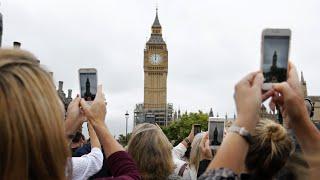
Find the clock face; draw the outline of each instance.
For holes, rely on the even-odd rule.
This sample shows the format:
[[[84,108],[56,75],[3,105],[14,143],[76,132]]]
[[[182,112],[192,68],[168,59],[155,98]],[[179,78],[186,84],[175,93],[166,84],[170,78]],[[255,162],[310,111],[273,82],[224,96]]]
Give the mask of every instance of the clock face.
[[[151,64],[155,65],[159,65],[161,61],[161,56],[160,55],[155,53],[156,54],[152,54],[150,57],[150,60]]]

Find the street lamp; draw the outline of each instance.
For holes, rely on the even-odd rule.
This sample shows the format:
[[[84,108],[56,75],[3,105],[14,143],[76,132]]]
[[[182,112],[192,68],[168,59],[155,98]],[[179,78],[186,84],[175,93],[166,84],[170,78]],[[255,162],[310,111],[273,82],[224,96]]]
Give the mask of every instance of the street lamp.
[[[128,121],[129,115],[128,110],[125,114],[126,122],[126,143],[128,143],[127,137],[128,135],[127,131]]]

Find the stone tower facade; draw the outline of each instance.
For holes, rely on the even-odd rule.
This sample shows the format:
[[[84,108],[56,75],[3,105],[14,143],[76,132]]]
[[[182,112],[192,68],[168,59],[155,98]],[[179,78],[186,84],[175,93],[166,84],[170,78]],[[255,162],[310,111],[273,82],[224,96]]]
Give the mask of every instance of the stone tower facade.
[[[303,72],[301,72],[301,77],[300,82],[303,93],[305,98],[308,98],[312,100],[314,107],[314,114],[312,118],[310,119],[313,121],[318,124],[319,124],[319,128],[320,126],[320,96],[318,95],[309,95],[307,91],[307,83],[304,77]]]
[[[301,72],[301,81],[300,79],[301,87],[305,98],[306,97],[308,96],[307,90],[307,87],[306,82],[303,75],[303,72]]]
[[[152,26],[152,31],[150,39],[147,41],[144,52],[144,107],[147,111],[147,109],[165,109],[167,102],[167,85],[168,63],[168,53],[166,44],[162,37],[162,29],[158,18],[158,14],[157,12],[154,22]]]
[[[162,28],[158,16],[158,11],[156,11],[156,16],[152,25],[151,30],[151,35],[145,46],[144,53],[143,65],[144,69],[144,100],[142,104],[137,104],[135,111],[135,125],[143,122],[156,123],[160,125],[167,125],[172,119],[173,112],[173,108],[172,104],[167,104],[167,86],[168,64],[168,53],[167,46],[162,36]]]
[[[66,112],[67,110],[67,109],[72,100],[73,100],[71,96],[72,96],[72,90],[70,89],[68,89],[68,93],[67,97],[63,89],[63,81],[59,81],[59,84],[57,92],[59,97],[61,100],[64,106]]]

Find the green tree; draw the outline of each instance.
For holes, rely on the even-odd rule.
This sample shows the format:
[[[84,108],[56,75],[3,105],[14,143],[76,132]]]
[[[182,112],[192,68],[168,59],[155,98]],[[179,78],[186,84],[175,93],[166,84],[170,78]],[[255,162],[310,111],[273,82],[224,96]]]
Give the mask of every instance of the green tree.
[[[126,141],[126,137],[126,136],[122,134],[120,134],[118,138],[118,142],[124,147],[126,146],[128,142],[127,141],[129,141],[130,137],[131,137],[131,133],[128,133],[128,136]]]
[[[177,120],[172,122],[169,126],[165,127],[162,127],[162,129],[165,134],[171,142],[175,145],[176,145],[189,135],[190,132],[193,124],[200,124],[201,126],[201,130],[203,131],[207,131],[208,129],[208,114],[201,111],[197,112],[199,113],[192,113],[186,114],[188,113],[183,114],[181,118]]]

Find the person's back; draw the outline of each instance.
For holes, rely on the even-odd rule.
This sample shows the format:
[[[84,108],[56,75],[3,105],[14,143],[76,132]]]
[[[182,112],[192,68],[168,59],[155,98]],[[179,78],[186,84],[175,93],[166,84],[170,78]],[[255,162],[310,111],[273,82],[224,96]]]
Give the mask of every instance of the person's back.
[[[50,74],[41,68],[34,56],[26,52],[19,50],[8,50],[0,49],[0,135],[1,139],[0,144],[0,179],[66,179],[66,174],[70,173],[70,168],[66,170],[69,153],[65,137],[64,126],[64,117],[63,108],[57,94]]]

